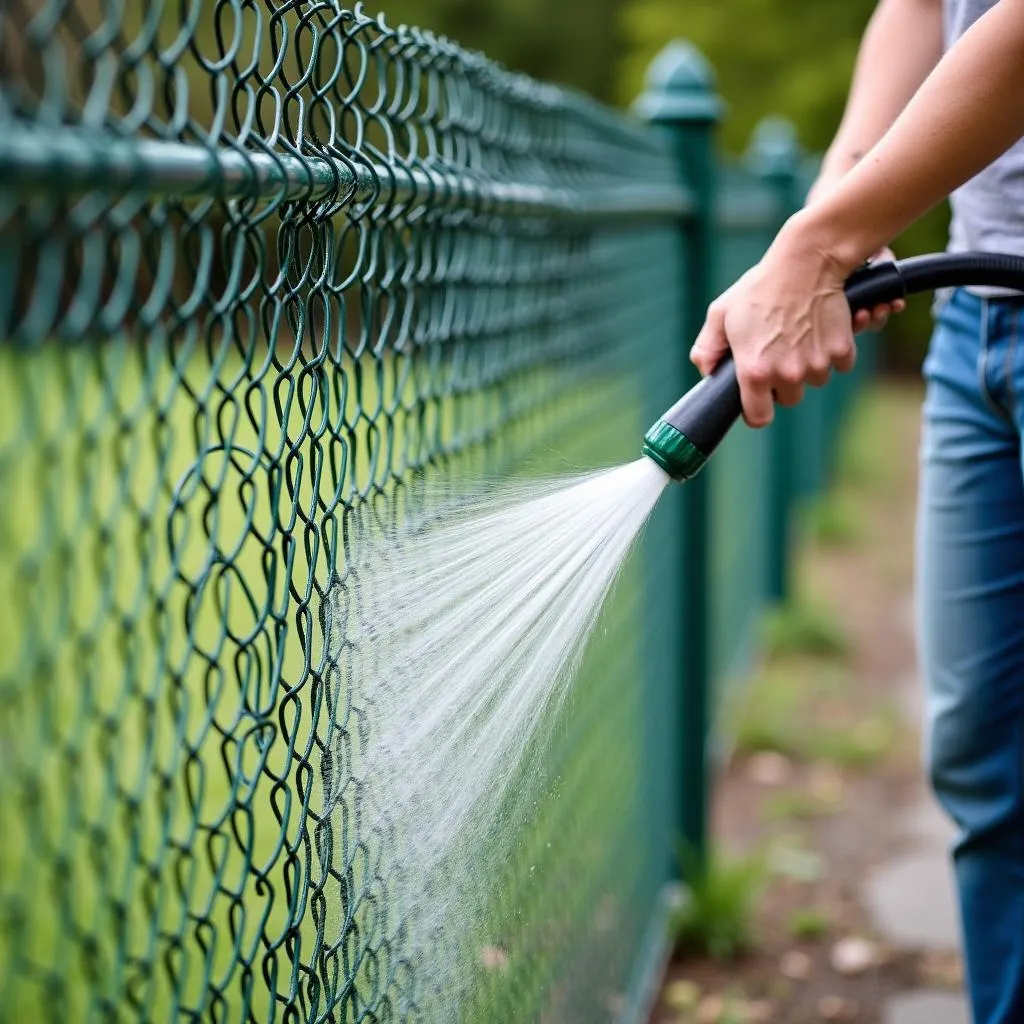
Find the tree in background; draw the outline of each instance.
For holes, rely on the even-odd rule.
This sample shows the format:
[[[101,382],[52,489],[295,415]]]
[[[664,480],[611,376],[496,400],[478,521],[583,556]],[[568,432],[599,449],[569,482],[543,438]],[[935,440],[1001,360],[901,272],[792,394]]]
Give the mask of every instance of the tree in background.
[[[620,14],[625,0],[377,0],[367,6],[368,12],[383,11],[388,25],[415,24],[450,38],[469,49],[479,51],[506,66],[544,80],[558,82],[580,89],[606,102],[615,102],[617,85],[614,72],[625,52]]]

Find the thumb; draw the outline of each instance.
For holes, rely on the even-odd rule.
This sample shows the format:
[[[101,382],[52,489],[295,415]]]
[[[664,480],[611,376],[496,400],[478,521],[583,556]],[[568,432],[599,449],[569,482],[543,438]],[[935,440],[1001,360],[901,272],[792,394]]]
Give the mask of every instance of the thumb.
[[[690,360],[696,366],[703,376],[709,375],[729,349],[724,322],[726,316],[720,307],[712,305],[709,309],[705,322],[690,351]]]

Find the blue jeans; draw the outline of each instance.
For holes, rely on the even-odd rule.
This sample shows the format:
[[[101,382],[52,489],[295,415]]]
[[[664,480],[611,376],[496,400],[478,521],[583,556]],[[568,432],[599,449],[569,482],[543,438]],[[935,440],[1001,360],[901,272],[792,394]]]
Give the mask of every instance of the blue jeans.
[[[926,687],[926,760],[933,793],[960,830],[953,851],[968,988],[975,1024],[1021,1024],[1024,1020],[1024,479],[1021,442],[1024,418],[1024,306],[1018,300],[984,300],[959,290],[937,305],[937,322],[924,367],[926,383],[921,459],[916,570],[918,650]]]

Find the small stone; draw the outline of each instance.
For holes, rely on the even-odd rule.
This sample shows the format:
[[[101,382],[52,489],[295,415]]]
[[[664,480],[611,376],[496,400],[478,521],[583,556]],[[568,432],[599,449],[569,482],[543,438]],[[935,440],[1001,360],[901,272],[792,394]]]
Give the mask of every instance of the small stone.
[[[813,796],[825,804],[832,805],[838,804],[842,796],[844,783],[841,773],[833,766],[828,764],[818,764],[812,770],[809,782],[810,790]]]
[[[780,960],[780,971],[786,977],[792,980],[802,981],[809,977],[812,967],[812,959],[805,953],[798,950],[790,950],[783,954]]]
[[[483,967],[489,970],[499,970],[503,971],[508,965],[508,955],[506,951],[498,947],[492,946],[486,946],[481,949],[480,953],[480,957]]]
[[[857,1012],[857,1004],[852,1000],[836,995],[826,995],[819,1000],[818,1007],[818,1012],[823,1021],[849,1021],[855,1019]]]
[[[750,779],[760,785],[769,786],[779,786],[788,781],[792,775],[793,766],[789,758],[779,753],[767,751],[757,754],[751,757],[747,765],[747,771]]]
[[[923,955],[920,965],[920,973],[923,981],[928,984],[944,988],[958,990],[964,986],[964,975],[962,961],[959,953],[952,951],[928,951]]]
[[[773,1020],[775,1012],[774,1004],[768,999],[753,1000],[745,1005],[745,1024],[768,1024]]]
[[[724,1011],[724,1001],[721,995],[713,994],[703,998],[698,1005],[695,1016],[696,1024],[719,1024]]]
[[[827,866],[824,858],[812,850],[805,849],[786,843],[780,843],[772,851],[770,857],[770,867],[773,873],[783,878],[802,883],[809,883],[818,881],[826,874]]]
[[[663,1001],[668,1008],[678,1012],[687,1013],[693,1010],[698,1004],[701,993],[700,987],[694,981],[684,980],[678,980],[670,983],[666,986],[663,996]]]
[[[849,976],[862,973],[878,962],[878,951],[876,945],[861,938],[851,936],[843,939],[836,943],[831,952],[831,963],[835,970],[841,974]]]

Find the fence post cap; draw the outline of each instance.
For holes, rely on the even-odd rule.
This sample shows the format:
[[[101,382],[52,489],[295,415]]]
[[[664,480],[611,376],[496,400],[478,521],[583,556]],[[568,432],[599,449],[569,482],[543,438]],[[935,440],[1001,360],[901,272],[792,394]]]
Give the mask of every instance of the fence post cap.
[[[755,127],[745,156],[745,162],[750,169],[765,176],[793,175],[797,172],[801,159],[801,149],[796,128],[789,119],[776,115],[770,115],[763,118]]]
[[[649,120],[657,122],[713,122],[721,119],[724,108],[723,100],[717,95],[714,71],[704,55],[692,44],[683,40],[673,40],[667,44],[652,61],[647,71],[645,92],[636,100],[635,110]]]

